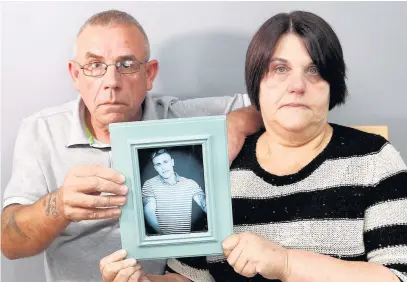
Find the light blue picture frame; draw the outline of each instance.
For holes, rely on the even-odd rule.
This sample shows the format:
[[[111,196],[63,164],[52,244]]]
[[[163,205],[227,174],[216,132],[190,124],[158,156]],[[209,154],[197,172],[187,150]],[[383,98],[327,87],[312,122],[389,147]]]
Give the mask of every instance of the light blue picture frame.
[[[221,243],[227,237],[233,233],[233,224],[230,186],[226,120],[226,116],[201,117],[132,122],[111,124],[109,128],[111,140],[113,167],[125,176],[126,184],[129,188],[126,204],[122,208],[122,214],[120,218],[120,227],[122,246],[128,253],[128,257],[133,257],[140,260],[149,259],[156,259],[176,257],[207,256],[223,254]],[[202,153],[207,209],[207,232],[147,236],[143,211],[138,151],[147,148],[179,146],[184,145],[202,145]]]

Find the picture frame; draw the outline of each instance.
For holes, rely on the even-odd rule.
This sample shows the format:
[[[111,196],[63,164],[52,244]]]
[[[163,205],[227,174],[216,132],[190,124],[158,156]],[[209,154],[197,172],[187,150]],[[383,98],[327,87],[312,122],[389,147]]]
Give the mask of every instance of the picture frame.
[[[184,118],[131,122],[109,124],[111,141],[112,157],[112,167],[126,177],[125,184],[129,187],[126,204],[122,208],[120,227],[122,247],[127,250],[129,256],[140,260],[219,255],[223,254],[221,243],[227,237],[233,233],[233,225],[228,154],[226,116],[209,116],[203,117]]]

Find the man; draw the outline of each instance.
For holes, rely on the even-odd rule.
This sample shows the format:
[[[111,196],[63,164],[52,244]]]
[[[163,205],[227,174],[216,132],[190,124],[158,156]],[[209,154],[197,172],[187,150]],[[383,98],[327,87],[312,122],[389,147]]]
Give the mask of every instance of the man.
[[[121,247],[118,219],[128,188],[123,185],[125,178],[111,167],[110,137],[108,127],[110,123],[192,116],[201,114],[228,114],[229,155],[231,161],[241,149],[245,135],[254,133],[261,124],[260,115],[249,107],[235,112],[230,111],[249,105],[241,95],[221,98],[206,98],[180,101],[173,97],[153,98],[149,94],[158,71],[158,62],[149,58],[149,42],[144,30],[132,16],[120,11],[107,11],[92,16],[82,27],[77,35],[75,58],[68,63],[68,69],[74,85],[79,93],[78,99],[60,106],[46,109],[23,120],[16,142],[12,175],[4,194],[4,209],[2,215],[2,252],[9,260],[31,256],[45,251],[45,272],[47,281],[101,281],[97,261]],[[143,265],[146,272],[162,273],[163,263],[151,261]]]
[[[142,193],[145,218],[149,226],[154,230],[156,234],[161,234],[165,235],[170,234],[191,233],[191,221],[193,201],[200,207],[202,211],[206,214],[206,200],[205,193],[195,181],[178,175],[174,170],[175,161],[166,149],[160,149],[152,154],[151,160],[155,169],[159,175],[148,180],[143,184]]]

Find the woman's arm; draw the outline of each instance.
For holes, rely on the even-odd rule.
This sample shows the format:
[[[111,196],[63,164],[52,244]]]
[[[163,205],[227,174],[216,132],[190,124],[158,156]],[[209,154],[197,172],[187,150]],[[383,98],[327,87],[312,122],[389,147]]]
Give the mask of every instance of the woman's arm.
[[[387,268],[379,264],[368,262],[351,262],[338,259],[328,256],[300,250],[288,250],[288,265],[285,276],[282,280],[284,282],[341,282],[345,281],[348,282],[395,282],[399,280],[395,274]]]
[[[366,209],[364,215],[364,240],[365,250],[368,262],[349,262],[327,256],[299,250],[288,250],[288,259],[287,282],[296,281],[328,282],[345,281],[349,282],[364,281],[375,282],[400,281],[407,282],[407,168],[399,153],[391,144],[387,143],[378,154],[372,167],[374,177],[376,184],[367,188],[366,200]]]

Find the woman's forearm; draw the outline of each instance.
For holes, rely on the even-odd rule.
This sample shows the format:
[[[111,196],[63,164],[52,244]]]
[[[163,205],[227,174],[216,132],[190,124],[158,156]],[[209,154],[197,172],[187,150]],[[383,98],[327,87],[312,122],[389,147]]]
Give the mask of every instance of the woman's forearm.
[[[363,282],[367,281],[372,282],[398,282],[399,280],[395,274],[387,268],[381,265],[369,262],[351,262],[338,259],[328,256],[300,250],[288,250],[288,268],[283,282],[344,282]]]

